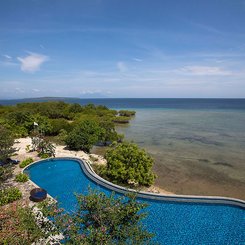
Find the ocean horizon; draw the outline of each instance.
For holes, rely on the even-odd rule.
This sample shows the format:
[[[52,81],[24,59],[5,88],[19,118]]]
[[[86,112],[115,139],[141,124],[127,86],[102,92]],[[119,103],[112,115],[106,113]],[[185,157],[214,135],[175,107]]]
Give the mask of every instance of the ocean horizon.
[[[113,109],[138,108],[144,108],[176,109],[224,109],[245,110],[245,98],[83,98],[61,97],[41,97],[39,98],[34,98],[12,99],[0,99],[0,105],[13,105],[19,103],[37,102],[54,101],[63,101],[69,103],[77,103],[81,105],[84,105],[92,103],[96,105],[104,105],[108,107]]]

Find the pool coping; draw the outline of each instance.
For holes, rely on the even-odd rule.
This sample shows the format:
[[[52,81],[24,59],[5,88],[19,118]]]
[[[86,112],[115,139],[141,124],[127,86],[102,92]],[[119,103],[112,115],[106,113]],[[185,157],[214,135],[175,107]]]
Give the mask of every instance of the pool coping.
[[[245,209],[245,201],[239,199],[220,196],[206,196],[184,195],[178,195],[174,194],[166,195],[154,193],[151,193],[143,191],[139,191],[132,189],[123,187],[110,182],[97,175],[90,164],[84,160],[79,158],[73,157],[58,157],[54,158],[49,158],[36,161],[25,167],[22,171],[23,172],[28,168],[33,165],[44,161],[61,160],[73,160],[79,163],[82,170],[87,177],[94,182],[99,185],[108,189],[122,194],[126,194],[130,192],[136,193],[139,198],[155,200],[170,202],[184,203],[203,204],[210,204],[225,205],[234,206]],[[35,186],[39,187],[39,186],[29,179]],[[48,194],[49,197],[54,198]]]

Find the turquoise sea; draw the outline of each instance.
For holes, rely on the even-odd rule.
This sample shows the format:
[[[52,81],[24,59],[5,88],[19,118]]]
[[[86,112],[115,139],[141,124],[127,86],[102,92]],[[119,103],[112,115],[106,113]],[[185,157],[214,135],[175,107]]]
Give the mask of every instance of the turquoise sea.
[[[52,100],[61,100],[72,103],[87,104],[87,103],[102,104],[115,109],[129,109],[136,110],[136,115],[131,121],[129,125],[124,125],[116,128],[119,132],[124,133],[127,140],[132,140],[145,149],[154,157],[156,163],[154,169],[158,177],[156,180],[156,185],[168,191],[181,194],[219,195],[245,199],[245,99],[93,99],[59,98],[40,98],[38,99],[31,99],[0,101],[0,104],[13,104],[23,102],[43,101]]]

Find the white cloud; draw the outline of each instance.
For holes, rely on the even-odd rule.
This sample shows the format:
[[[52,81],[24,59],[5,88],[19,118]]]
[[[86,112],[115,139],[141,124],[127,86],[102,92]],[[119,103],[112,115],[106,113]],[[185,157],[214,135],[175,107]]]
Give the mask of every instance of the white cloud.
[[[182,68],[181,67],[180,71],[187,73],[191,75],[230,75],[233,74],[229,71],[223,69],[219,67],[211,66],[186,66]]]
[[[2,55],[4,57],[7,59],[12,59],[12,57],[6,54]]]
[[[133,58],[133,60],[138,62],[142,62],[144,60],[137,58]]]
[[[16,94],[17,93],[24,93],[26,91],[24,89],[17,87],[15,89]]]
[[[118,62],[117,63],[117,68],[118,68],[120,72],[126,72],[128,69],[125,63],[120,61]]]
[[[35,88],[31,90],[34,92],[40,92],[40,90]]]
[[[7,66],[9,67],[18,65],[18,64],[14,62],[12,57],[11,56],[6,54],[2,54],[2,57],[5,57],[1,60],[0,61],[0,66],[3,65],[3,66]]]
[[[18,57],[16,58],[20,61],[21,65],[21,70],[25,72],[29,72],[32,73],[37,71],[40,70],[40,66],[45,62],[48,61],[49,57],[41,54],[33,53],[30,52],[28,56],[24,57],[25,58]]]

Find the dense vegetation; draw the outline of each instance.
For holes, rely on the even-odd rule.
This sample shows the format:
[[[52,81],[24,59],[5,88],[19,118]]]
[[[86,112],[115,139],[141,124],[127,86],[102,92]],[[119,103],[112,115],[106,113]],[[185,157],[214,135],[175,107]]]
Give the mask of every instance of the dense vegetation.
[[[46,202],[40,205],[44,214],[52,218],[56,226],[63,234],[65,238],[65,244],[143,244],[150,244],[153,234],[152,234],[145,230],[141,223],[142,219],[146,217],[146,213],[142,210],[148,205],[137,201],[136,202],[135,196],[121,197],[117,197],[113,194],[108,197],[104,193],[90,190],[88,195],[77,195],[78,209],[73,213],[64,213],[58,208],[57,204],[49,205]]]
[[[115,123],[128,123],[131,117],[136,112],[130,111],[119,111],[111,110],[104,106],[97,106],[90,104],[83,106],[76,104],[69,104],[60,101],[59,102],[24,103],[11,106],[0,106],[0,131],[3,131],[2,135],[8,135],[8,137],[22,137],[31,136],[35,131],[46,137],[52,137],[52,139],[61,142],[66,143],[69,148],[73,150],[84,150],[88,152],[94,144],[108,145],[114,141],[121,141],[123,136],[118,134],[115,130]],[[41,155],[45,155],[46,153],[42,151]]]
[[[51,234],[45,230],[43,226],[37,224],[37,221],[33,213],[31,208],[25,207],[21,207],[14,204],[10,206],[6,207],[0,207],[0,244],[19,245],[28,245],[33,244],[40,239],[45,238]]]
[[[11,130],[8,129],[1,125],[0,126],[0,161],[4,161],[5,162],[8,157],[13,153],[14,153],[15,149],[12,147],[14,143],[14,137],[11,131]]]
[[[110,149],[106,152],[105,157],[107,161],[107,166],[101,166],[97,169],[99,173],[104,177],[115,183],[120,184],[127,184],[136,186],[139,185],[149,186],[154,183],[155,176],[153,172],[152,173],[153,159],[144,150],[139,148],[136,144],[127,142],[118,144],[112,145]]]

